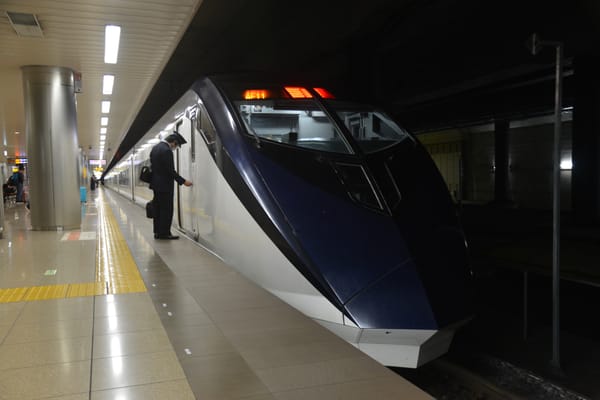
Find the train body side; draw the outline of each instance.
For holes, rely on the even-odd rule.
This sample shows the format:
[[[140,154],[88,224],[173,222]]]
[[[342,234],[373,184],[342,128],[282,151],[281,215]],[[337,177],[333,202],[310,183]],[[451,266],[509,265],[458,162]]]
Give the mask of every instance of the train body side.
[[[464,243],[460,231],[446,210],[449,198],[444,198],[443,183],[431,161],[419,145],[401,146],[363,161],[375,180],[388,179],[377,176],[382,170],[387,177],[391,173],[404,196],[389,214],[375,212],[352,200],[347,194],[348,186],[340,177],[340,170],[353,163],[344,158],[323,158],[314,152],[300,151],[264,142],[259,145],[246,134],[229,101],[208,78],[197,82],[159,123],[177,120],[172,128],[184,136],[189,143],[177,152],[176,161],[180,174],[194,182],[192,189],[178,189],[174,222],[185,232],[242,274],[386,365],[416,367],[446,352],[455,328],[465,316],[463,300],[464,277],[453,270],[467,266],[452,265],[440,272],[436,266],[446,254],[461,261]],[[144,205],[149,191],[137,179],[141,166],[147,163],[141,150],[138,162],[132,159],[128,180],[117,177],[118,184],[112,186]],[[416,165],[430,181],[416,179],[405,171]],[[439,279],[456,286],[446,288]],[[453,296],[459,300],[447,300]]]

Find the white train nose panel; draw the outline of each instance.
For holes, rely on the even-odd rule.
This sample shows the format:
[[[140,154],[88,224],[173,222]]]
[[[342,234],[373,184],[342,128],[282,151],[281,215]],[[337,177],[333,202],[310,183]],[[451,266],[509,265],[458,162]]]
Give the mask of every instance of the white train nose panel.
[[[332,323],[327,321],[317,320],[320,324],[358,348],[371,357],[382,364],[387,366],[411,368],[416,368],[442,355],[447,352],[452,341],[457,325],[440,330],[409,330],[393,329],[389,330],[379,329],[363,329],[353,326]]]

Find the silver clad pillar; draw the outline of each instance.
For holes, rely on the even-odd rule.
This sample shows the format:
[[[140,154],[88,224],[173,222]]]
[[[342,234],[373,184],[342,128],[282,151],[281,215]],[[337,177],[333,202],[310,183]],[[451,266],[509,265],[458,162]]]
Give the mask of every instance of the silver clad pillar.
[[[27,141],[29,185],[29,195],[31,206],[31,222],[33,230],[54,230],[79,228],[81,224],[81,209],[79,193],[77,129],[73,71],[68,68],[49,66],[22,66]]]

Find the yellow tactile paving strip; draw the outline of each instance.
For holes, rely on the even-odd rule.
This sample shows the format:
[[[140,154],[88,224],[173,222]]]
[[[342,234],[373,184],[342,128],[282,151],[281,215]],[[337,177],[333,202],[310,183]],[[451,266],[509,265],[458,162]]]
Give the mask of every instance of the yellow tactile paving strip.
[[[98,220],[98,226],[95,282],[67,284],[14,288],[0,289],[0,303],[6,303],[24,301],[31,301],[89,296],[143,292],[147,290],[127,244],[121,233],[116,220],[108,204],[102,201],[103,197],[99,195]]]
[[[139,292],[145,292],[146,288],[127,244],[119,228],[115,218],[108,204],[102,203],[99,209],[99,219],[98,223],[99,227],[96,268],[96,282],[106,282],[107,294],[117,294]]]

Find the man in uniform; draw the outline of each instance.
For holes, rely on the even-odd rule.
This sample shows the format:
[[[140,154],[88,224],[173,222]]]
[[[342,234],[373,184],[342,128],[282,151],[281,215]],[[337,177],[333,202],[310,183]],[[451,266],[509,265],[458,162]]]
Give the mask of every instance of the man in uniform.
[[[185,179],[176,172],[174,164],[173,150],[188,142],[178,133],[174,132],[153,147],[151,151],[150,156],[152,175],[152,180],[150,187],[154,193],[154,197],[153,201],[154,209],[153,226],[155,239],[174,240],[180,237],[171,234],[170,229],[172,223],[173,211],[174,186],[173,181],[176,181],[179,185],[192,186],[192,182]]]

